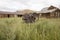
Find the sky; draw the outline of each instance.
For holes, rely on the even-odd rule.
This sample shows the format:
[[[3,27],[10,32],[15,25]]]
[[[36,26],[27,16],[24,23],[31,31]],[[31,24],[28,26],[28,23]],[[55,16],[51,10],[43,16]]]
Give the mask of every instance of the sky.
[[[51,5],[53,5],[57,7],[59,7],[60,5],[60,0],[0,0],[0,10],[3,11],[13,11],[11,12],[19,10],[29,9],[37,11],[40,11],[42,8],[47,7]]]

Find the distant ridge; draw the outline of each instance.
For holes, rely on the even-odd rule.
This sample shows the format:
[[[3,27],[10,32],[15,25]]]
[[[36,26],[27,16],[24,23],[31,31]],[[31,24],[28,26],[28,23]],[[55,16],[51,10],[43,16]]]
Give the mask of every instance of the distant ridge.
[[[22,14],[27,14],[35,12],[35,11],[28,9],[23,9],[25,10],[20,10],[19,12],[19,10],[15,12]]]

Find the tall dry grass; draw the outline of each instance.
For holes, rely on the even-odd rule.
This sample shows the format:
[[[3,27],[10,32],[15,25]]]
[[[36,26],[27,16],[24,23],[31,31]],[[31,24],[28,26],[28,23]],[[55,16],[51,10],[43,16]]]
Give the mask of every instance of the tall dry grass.
[[[39,20],[34,23],[29,23],[27,24],[22,21],[21,18],[0,18],[0,40],[60,40],[60,19],[59,18],[53,19],[40,18]]]

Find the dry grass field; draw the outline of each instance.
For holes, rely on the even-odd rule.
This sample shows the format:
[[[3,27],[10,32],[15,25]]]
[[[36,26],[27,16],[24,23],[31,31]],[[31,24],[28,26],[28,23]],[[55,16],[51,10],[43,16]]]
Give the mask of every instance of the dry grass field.
[[[21,18],[0,18],[0,40],[60,40],[60,18],[53,18],[51,19],[41,18],[37,21],[33,23],[29,23],[27,24],[23,22]]]

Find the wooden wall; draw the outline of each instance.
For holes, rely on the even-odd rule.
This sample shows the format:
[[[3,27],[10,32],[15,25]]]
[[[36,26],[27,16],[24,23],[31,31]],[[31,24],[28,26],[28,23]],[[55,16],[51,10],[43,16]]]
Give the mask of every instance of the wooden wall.
[[[56,12],[45,13],[41,13],[41,17],[50,18],[60,18],[60,11],[54,11]]]
[[[14,17],[14,15],[12,14],[0,14],[0,18],[4,18],[7,17],[5,18]]]
[[[54,18],[60,18],[60,12],[54,12],[50,13],[50,16]]]
[[[50,17],[50,13],[43,13],[42,12],[41,17],[46,17],[46,18]]]

